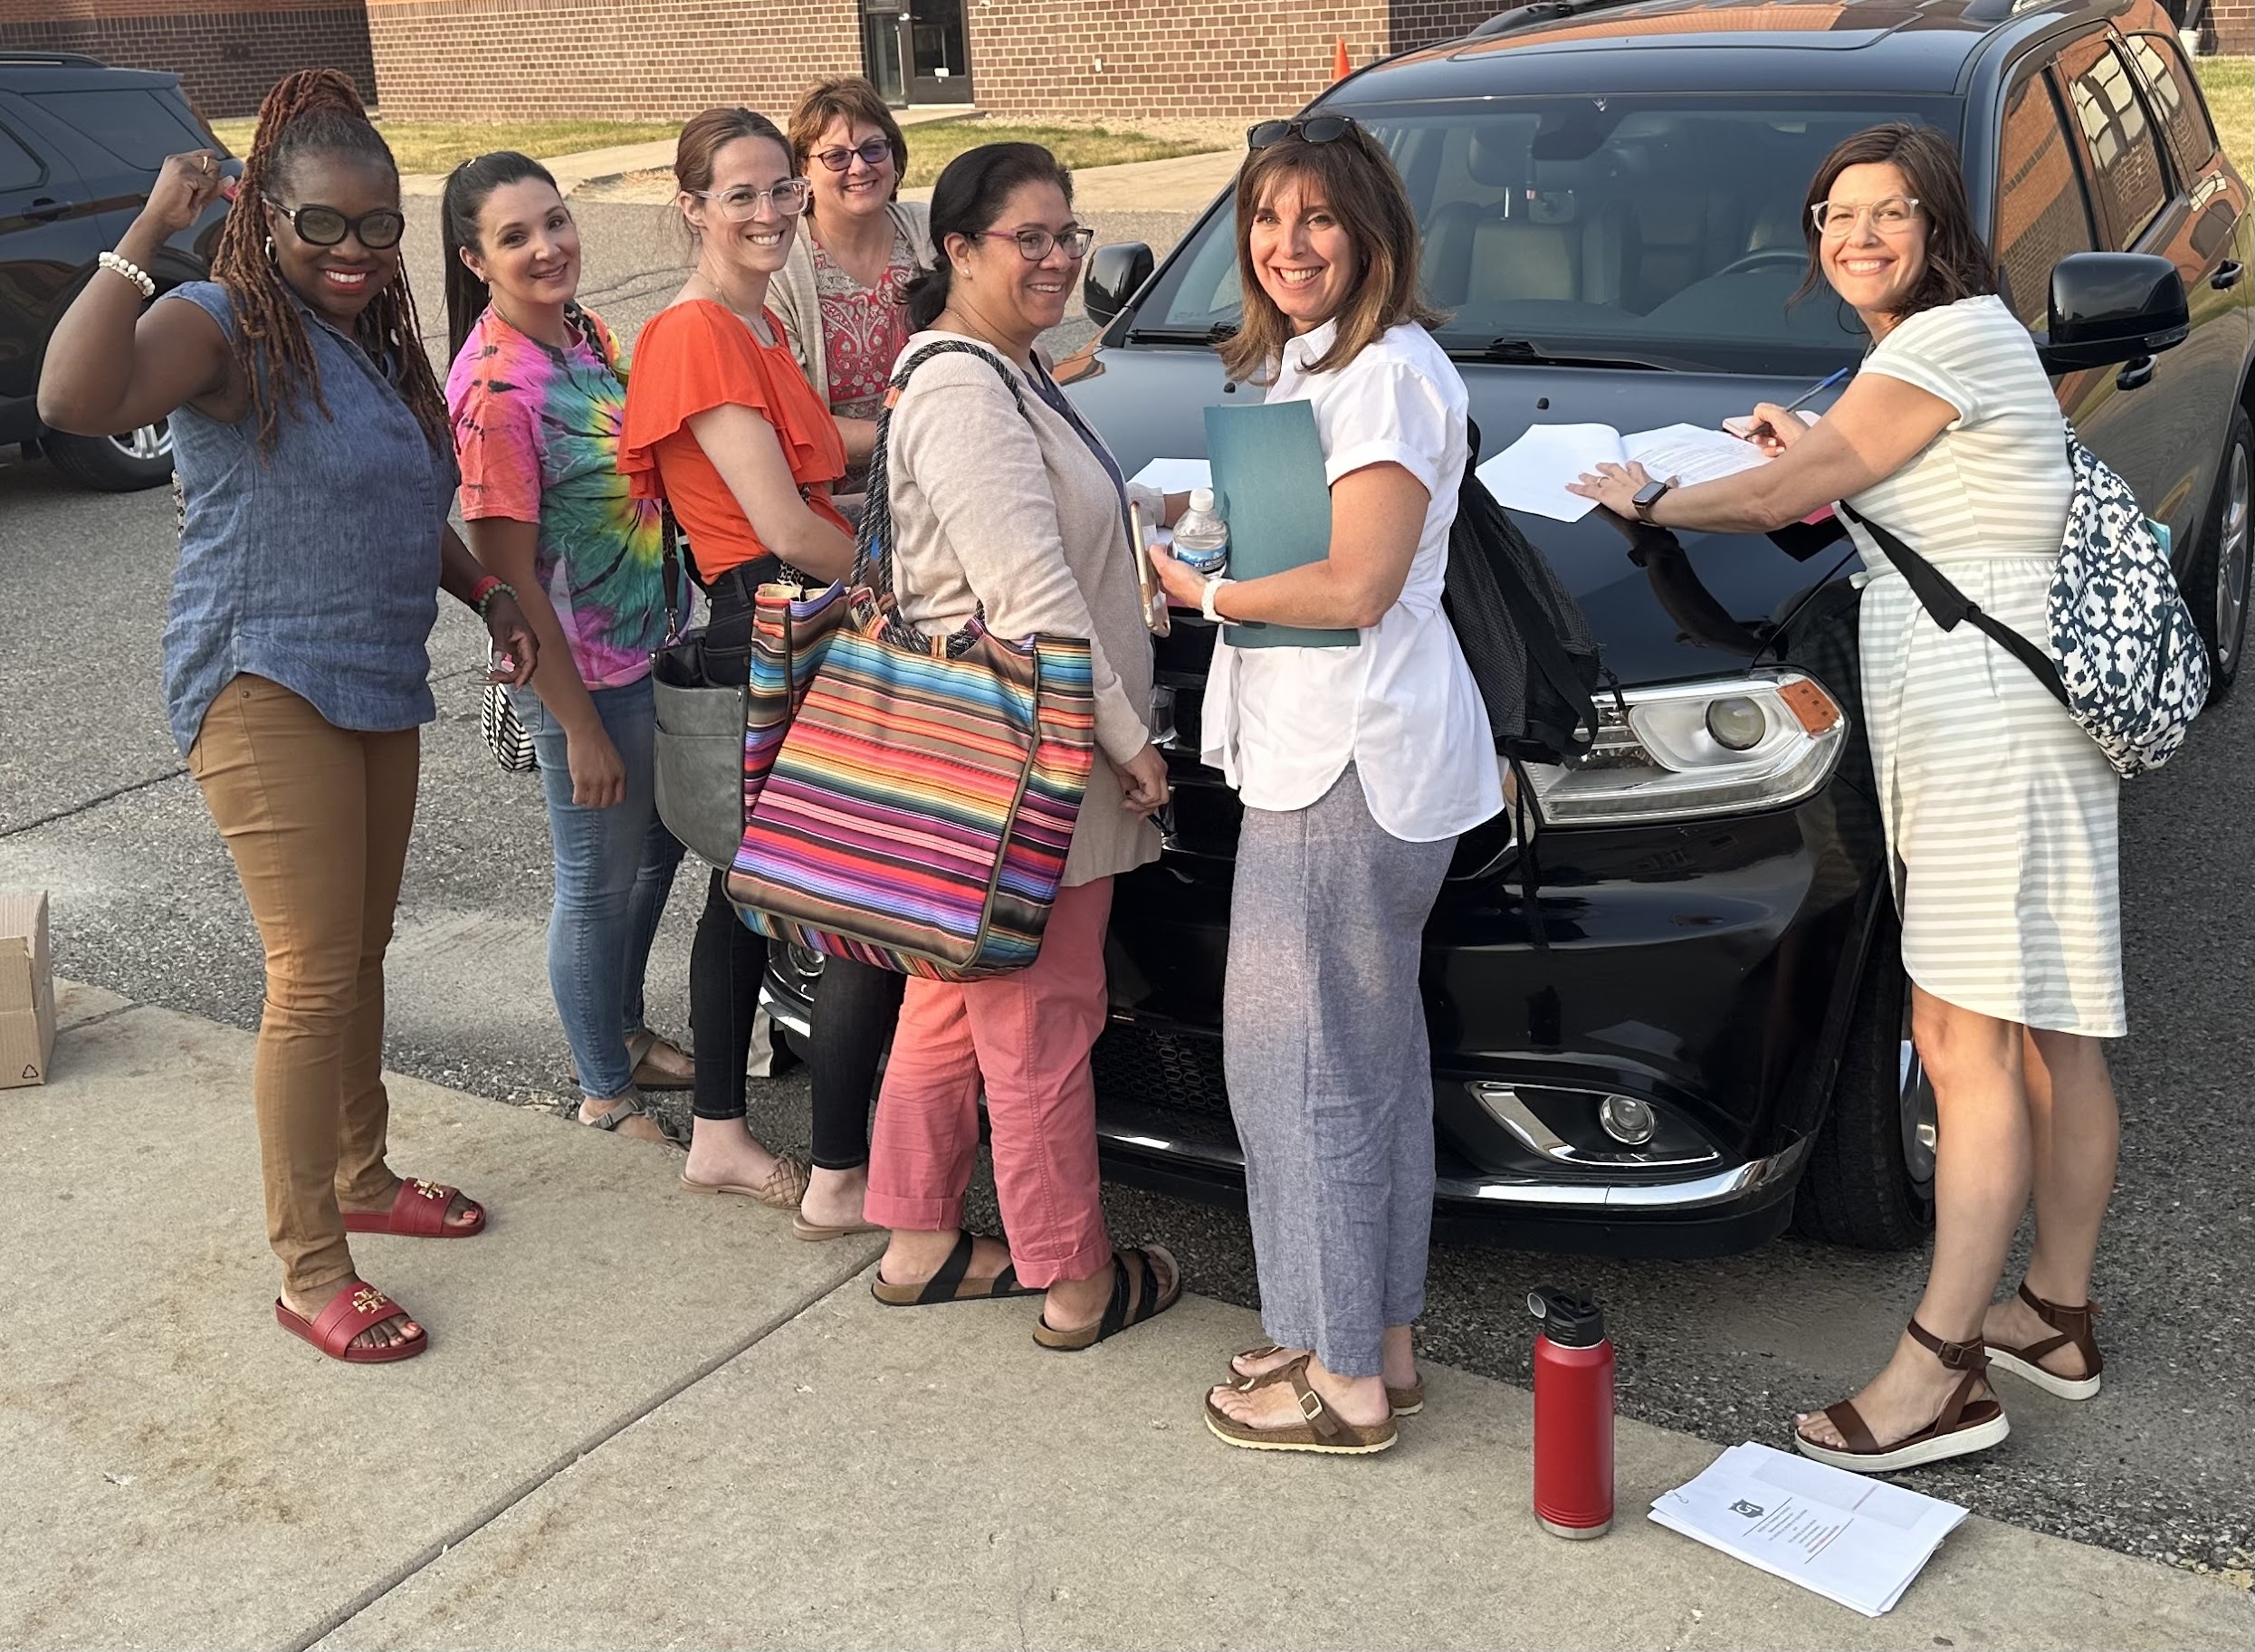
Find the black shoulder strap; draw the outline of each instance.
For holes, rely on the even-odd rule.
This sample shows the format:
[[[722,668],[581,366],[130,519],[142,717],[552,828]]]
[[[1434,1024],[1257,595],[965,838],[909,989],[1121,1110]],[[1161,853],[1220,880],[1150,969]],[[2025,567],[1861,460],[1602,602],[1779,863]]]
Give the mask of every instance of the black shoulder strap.
[[[1985,613],[1929,561],[1887,529],[1866,518],[1843,501],[1838,507],[1842,514],[1868,531],[1908,584],[1924,608],[1944,632],[1954,631],[1960,623],[1970,623],[2019,660],[2063,706],[2069,702],[2055,661],[2029,639]]]
[[[1476,540],[1489,535],[1506,540],[1483,559],[1518,630],[1531,666],[1541,673],[1561,702],[1573,710],[1579,732],[1585,742],[1594,738],[1598,719],[1592,695],[1546,618],[1539,597],[1526,582],[1506,540],[1512,530],[1509,520],[1467,462],[1459,487],[1458,512]]]

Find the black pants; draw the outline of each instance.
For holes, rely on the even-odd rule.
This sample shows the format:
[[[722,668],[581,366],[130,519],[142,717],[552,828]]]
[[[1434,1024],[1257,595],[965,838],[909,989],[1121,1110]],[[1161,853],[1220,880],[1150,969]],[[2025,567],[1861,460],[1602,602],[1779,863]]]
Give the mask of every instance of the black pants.
[[[811,1160],[820,1169],[842,1170],[858,1168],[868,1160],[868,1118],[879,1059],[897,1018],[906,978],[850,960],[827,959],[812,1014]],[[725,871],[714,871],[697,927],[691,960],[692,1018],[697,1030],[693,1108],[697,1117],[731,1120],[745,1116],[745,1079],[769,942],[743,922],[727,896]],[[723,576],[707,587],[712,607],[704,647],[708,681],[741,683],[746,669],[753,599],[762,573],[756,568]]]

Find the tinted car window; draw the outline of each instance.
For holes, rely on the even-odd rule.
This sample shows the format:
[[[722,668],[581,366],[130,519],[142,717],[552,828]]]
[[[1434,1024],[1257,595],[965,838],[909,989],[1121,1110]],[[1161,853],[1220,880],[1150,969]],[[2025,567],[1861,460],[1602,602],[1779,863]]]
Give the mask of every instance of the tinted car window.
[[[206,140],[182,107],[155,91],[130,89],[32,93],[33,100],[130,166],[154,171],[168,155],[205,147]]]
[[[2156,138],[2125,61],[2101,38],[2078,43],[2060,54],[2073,109],[2095,165],[2096,185],[2120,247],[2127,250],[2158,214],[2166,198],[2167,187]]]
[[[1995,248],[2011,307],[2018,317],[2033,330],[2048,327],[2050,278],[2051,267],[2069,253],[2096,250],[2096,242],[2069,137],[2046,77],[2023,81],[2009,97],[2003,125]]]
[[[1846,136],[1884,120],[1919,119],[1957,138],[1958,106],[1941,100],[1892,98],[1863,107],[1839,98],[1707,98],[1677,95],[1486,99],[1474,107],[1409,105],[1355,111],[1400,168],[1420,225],[1420,272],[1428,299],[1453,315],[1438,335],[1454,352],[1476,355],[1502,340],[1524,341],[1547,356],[1623,357],[1689,370],[1788,371],[1851,360],[1867,341],[1854,315],[1825,288],[1789,307],[1805,271],[1804,199],[1808,184],[1826,153]],[[1190,336],[1236,325],[1240,311],[1231,212],[1209,217],[1138,312],[1136,332]]]
[[[39,182],[43,176],[43,168],[38,160],[4,130],[0,130],[0,191],[30,186]]]
[[[2146,88],[2181,172],[2189,175],[2203,170],[2216,150],[2216,138],[2177,43],[2165,37],[2139,34],[2126,37],[2127,49],[2143,72]]]

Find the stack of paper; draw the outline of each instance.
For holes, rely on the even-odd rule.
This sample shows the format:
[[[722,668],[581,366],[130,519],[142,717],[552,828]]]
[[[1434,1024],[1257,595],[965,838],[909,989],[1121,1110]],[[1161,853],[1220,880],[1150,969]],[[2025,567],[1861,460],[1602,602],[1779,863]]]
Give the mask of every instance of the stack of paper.
[[[1690,1483],[1654,1501],[1651,1520],[1873,1618],[1890,1610],[1949,1533],[1966,1517],[1964,1507],[1750,1442],[1730,1449]]]
[[[1680,423],[1624,436],[1610,425],[1534,425],[1520,439],[1479,465],[1476,474],[1501,505],[1567,521],[1576,521],[1596,507],[1593,501],[1569,492],[1567,484],[1602,463],[1642,463],[1650,476],[1687,485],[1715,480],[1769,462],[1754,444],[1723,431]]]

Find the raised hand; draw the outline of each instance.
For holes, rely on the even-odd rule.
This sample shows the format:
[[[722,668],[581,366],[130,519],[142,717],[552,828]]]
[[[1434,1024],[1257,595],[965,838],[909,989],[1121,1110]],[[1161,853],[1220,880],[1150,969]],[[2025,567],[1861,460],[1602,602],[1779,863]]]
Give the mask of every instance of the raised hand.
[[[200,150],[167,157],[140,215],[141,221],[161,231],[160,240],[191,226],[229,183],[222,169],[222,157],[211,150]]]

